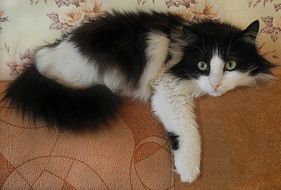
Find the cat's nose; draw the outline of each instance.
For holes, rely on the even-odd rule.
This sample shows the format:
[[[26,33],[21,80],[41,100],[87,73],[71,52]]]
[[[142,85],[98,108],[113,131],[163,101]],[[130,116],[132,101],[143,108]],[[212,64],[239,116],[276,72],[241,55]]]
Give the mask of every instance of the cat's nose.
[[[218,90],[216,89],[222,84],[220,83],[215,83],[210,85],[212,86],[214,90]]]

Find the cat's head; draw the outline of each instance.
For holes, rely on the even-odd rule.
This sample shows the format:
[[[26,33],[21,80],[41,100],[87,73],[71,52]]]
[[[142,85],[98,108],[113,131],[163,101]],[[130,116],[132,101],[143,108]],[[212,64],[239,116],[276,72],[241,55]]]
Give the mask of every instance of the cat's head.
[[[260,55],[256,46],[256,39],[259,29],[259,22],[255,21],[248,26],[244,31],[231,25],[208,21],[192,24],[190,24],[184,27],[184,37],[186,45],[184,45],[183,53],[184,53],[182,60],[170,69],[173,73],[181,78],[191,79],[203,92],[214,96],[218,96],[238,86],[246,86],[254,84],[259,80],[268,79],[271,75],[270,69],[272,68],[272,64]]]

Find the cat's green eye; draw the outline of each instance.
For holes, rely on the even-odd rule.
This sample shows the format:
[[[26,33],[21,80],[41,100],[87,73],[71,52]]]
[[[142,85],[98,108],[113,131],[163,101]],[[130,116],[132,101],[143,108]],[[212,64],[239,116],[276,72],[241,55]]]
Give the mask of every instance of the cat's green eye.
[[[208,68],[208,66],[205,62],[201,61],[198,63],[198,68],[203,71],[207,70]]]
[[[235,69],[237,64],[236,63],[236,62],[232,60],[233,61],[228,61],[225,66],[226,70],[231,71]]]

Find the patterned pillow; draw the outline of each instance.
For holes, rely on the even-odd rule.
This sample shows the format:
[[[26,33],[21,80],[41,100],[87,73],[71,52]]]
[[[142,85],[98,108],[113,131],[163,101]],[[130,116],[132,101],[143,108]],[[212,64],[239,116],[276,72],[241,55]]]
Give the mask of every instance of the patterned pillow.
[[[63,34],[67,33],[77,26],[81,22],[93,20],[99,15],[103,14],[104,11],[113,9],[122,10],[134,10],[139,9],[148,10],[150,9],[162,11],[171,11],[181,15],[188,20],[197,21],[203,19],[210,19],[230,22],[239,26],[244,27],[254,20],[259,19],[261,24],[261,28],[259,38],[259,47],[262,53],[274,62],[278,62],[281,54],[281,4],[275,1],[261,0],[163,0],[159,1],[153,0],[124,0],[120,1],[112,0],[31,0],[27,1],[17,0],[9,0],[0,2],[0,80],[12,79],[31,63],[31,59],[33,55],[33,51],[40,46],[52,42]]]

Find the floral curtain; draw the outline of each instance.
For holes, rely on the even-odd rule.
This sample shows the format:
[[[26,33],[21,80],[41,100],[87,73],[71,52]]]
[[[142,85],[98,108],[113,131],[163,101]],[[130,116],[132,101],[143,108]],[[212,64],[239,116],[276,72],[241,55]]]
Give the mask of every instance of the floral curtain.
[[[281,2],[277,0],[117,0],[22,0],[0,1],[0,80],[4,80],[11,79],[18,75],[26,67],[31,64],[34,50],[43,45],[54,41],[62,35],[67,33],[84,21],[93,20],[99,15],[103,14],[104,11],[113,9],[122,10],[147,10],[170,11],[181,15],[186,19],[192,21],[196,21],[204,19],[209,19],[232,23],[241,27],[245,27],[254,20],[258,19],[261,23],[261,27],[258,39],[258,46],[262,54],[276,64],[279,64],[281,53]],[[275,72],[281,74],[280,70]]]

